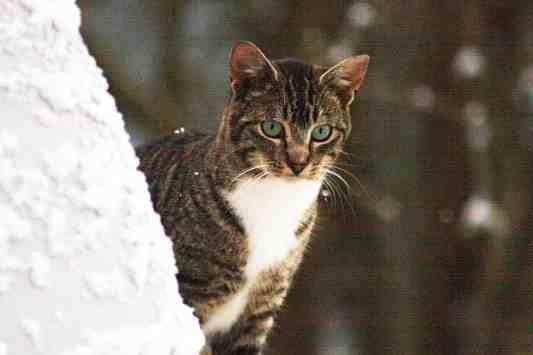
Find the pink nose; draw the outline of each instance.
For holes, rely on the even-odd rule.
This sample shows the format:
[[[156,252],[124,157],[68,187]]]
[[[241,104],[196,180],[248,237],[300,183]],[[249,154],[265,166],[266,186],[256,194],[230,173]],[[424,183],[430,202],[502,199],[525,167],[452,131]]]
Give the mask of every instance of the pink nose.
[[[308,153],[304,147],[299,146],[288,150],[288,159],[287,163],[296,176],[303,171],[307,165],[308,161]]]

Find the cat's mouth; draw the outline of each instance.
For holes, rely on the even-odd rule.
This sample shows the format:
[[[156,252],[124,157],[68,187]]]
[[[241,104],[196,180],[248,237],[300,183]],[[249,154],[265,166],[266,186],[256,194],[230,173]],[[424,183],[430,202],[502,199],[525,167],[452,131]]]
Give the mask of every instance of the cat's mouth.
[[[291,166],[290,164],[286,164],[285,166],[281,168],[274,171],[274,175],[285,178],[291,180],[320,180],[321,176],[314,167],[308,164],[301,166]]]
[[[254,165],[242,170],[233,180],[233,182],[241,180],[243,178],[250,178],[256,180],[262,180],[271,177],[281,178],[292,181],[311,180],[321,180],[323,176],[321,169],[311,163],[303,164],[300,166],[296,166],[287,162],[256,161]]]

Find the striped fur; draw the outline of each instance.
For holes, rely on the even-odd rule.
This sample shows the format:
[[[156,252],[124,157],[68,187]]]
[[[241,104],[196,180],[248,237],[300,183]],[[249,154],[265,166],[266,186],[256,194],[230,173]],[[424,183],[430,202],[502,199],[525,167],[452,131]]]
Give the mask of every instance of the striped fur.
[[[185,302],[193,307],[206,335],[208,345],[202,354],[229,355],[260,353],[301,260],[316,219],[316,199],[322,180],[327,177],[328,167],[335,162],[351,127],[348,105],[351,100],[334,82],[324,68],[315,67],[293,60],[269,61],[254,45],[240,43],[231,54],[231,77],[232,95],[226,107],[217,133],[213,135],[178,132],[136,149],[140,162],[139,169],[145,173],[154,208],[159,213],[166,233],[172,240],[178,270],[179,290]],[[296,177],[287,164],[287,151],[296,145],[305,147],[308,157],[305,169]],[[264,119],[276,119],[282,123],[286,133],[283,139],[275,140],[264,136],[259,127]],[[317,144],[309,142],[309,131],[316,125],[325,123],[334,127],[333,137],[324,143]]]

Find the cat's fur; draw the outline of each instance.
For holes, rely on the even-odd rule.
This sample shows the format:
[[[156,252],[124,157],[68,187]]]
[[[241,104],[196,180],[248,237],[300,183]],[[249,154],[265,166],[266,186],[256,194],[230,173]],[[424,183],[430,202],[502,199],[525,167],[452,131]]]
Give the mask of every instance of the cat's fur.
[[[269,61],[259,49],[249,42],[240,42],[232,50],[230,61],[230,75],[231,97],[224,111],[218,131],[215,135],[177,133],[137,149],[141,161],[140,168],[146,175],[155,210],[160,214],[166,233],[173,241],[177,265],[179,288],[185,302],[193,307],[204,331],[208,345],[203,352],[218,355],[259,354],[301,259],[316,218],[317,197],[322,183],[340,153],[351,127],[349,106],[364,77],[368,61],[367,55],[350,57],[329,69],[305,64],[294,60]],[[324,142],[310,141],[310,130],[323,123],[333,127],[331,138]],[[283,135],[278,138],[269,137],[261,127],[263,120],[275,120],[283,125]]]

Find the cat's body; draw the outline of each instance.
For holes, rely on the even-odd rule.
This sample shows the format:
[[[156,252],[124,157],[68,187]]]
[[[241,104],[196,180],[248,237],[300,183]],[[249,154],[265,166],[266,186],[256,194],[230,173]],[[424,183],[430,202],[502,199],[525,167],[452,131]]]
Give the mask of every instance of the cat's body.
[[[253,178],[245,178],[231,189],[213,189],[214,186],[228,186],[230,175],[223,167],[224,163],[216,153],[208,150],[215,140],[211,137],[179,133],[152,144],[140,148],[136,151],[141,158],[140,169],[145,172],[156,211],[160,213],[165,232],[174,241],[174,250],[179,271],[178,277],[180,292],[187,303],[194,307],[206,335],[217,348],[216,342],[234,344],[236,338],[242,338],[243,345],[253,346],[262,344],[273,322],[273,317],[282,303],[293,275],[300,261],[316,216],[316,198],[321,184],[313,181],[288,181],[274,176],[254,183]],[[217,332],[228,333],[221,337],[217,337]],[[229,332],[236,323],[239,327]],[[250,336],[250,342],[246,341],[246,335]],[[255,344],[259,335],[260,344]]]
[[[244,42],[234,47],[231,60],[232,98],[226,109],[218,132],[212,136],[178,132],[137,150],[141,162],[140,169],[145,173],[155,209],[160,214],[166,234],[173,240],[178,270],[179,289],[186,303],[194,307],[208,342],[205,353],[211,352],[216,355],[259,354],[303,255],[316,218],[317,197],[329,163],[335,161],[338,148],[349,131],[349,124],[344,117],[327,121],[332,124],[327,130],[321,122],[329,111],[332,115],[348,107],[352,98],[339,98],[339,93],[331,91],[329,97],[323,93],[333,85],[319,87],[326,70],[295,62],[269,62],[255,46]],[[323,141],[324,129],[330,135]],[[281,116],[288,120],[281,124]],[[320,132],[312,126],[318,124]]]

